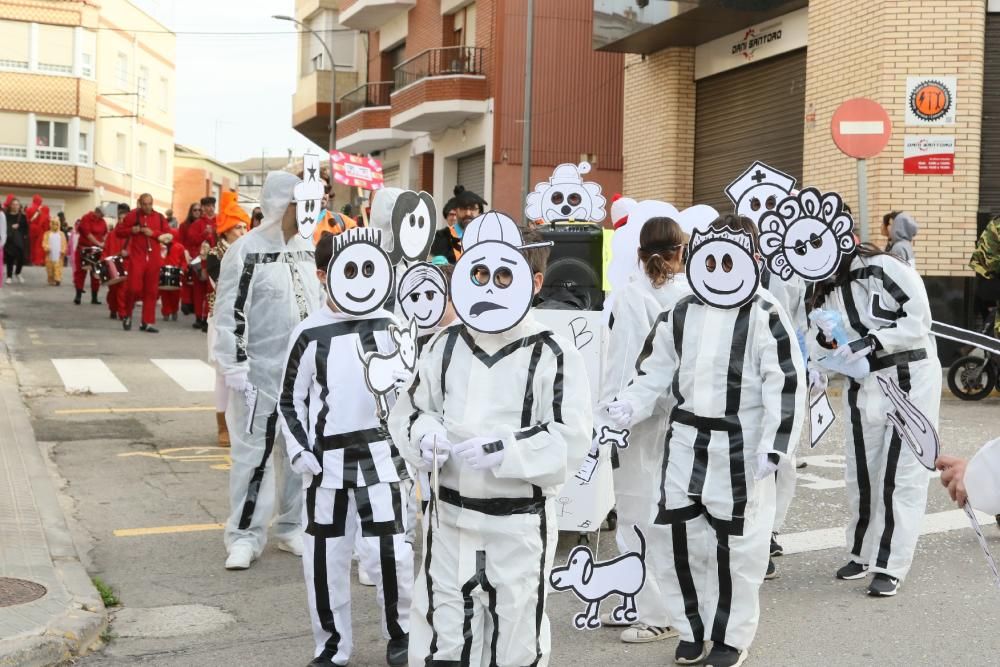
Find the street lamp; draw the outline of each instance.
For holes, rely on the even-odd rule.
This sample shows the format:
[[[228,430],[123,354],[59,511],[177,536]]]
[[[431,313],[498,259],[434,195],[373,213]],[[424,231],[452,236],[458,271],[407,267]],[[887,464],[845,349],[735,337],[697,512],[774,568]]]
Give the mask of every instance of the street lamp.
[[[328,57],[331,67],[331,76],[332,80],[331,91],[331,105],[329,127],[328,152],[333,152],[337,146],[335,144],[337,87],[336,82],[336,65],[331,51],[323,38],[307,25],[298,20],[293,17],[285,15],[272,15],[273,19],[292,22],[314,36],[320,43],[324,49]]]

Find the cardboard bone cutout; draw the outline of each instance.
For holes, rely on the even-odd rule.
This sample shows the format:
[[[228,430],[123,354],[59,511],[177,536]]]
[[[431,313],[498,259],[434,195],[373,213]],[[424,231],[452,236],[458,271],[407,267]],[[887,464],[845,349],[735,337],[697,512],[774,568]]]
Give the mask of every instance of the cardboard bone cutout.
[[[400,279],[397,294],[397,302],[403,315],[407,320],[415,322],[420,329],[432,329],[437,326],[444,315],[447,305],[448,297],[447,282],[444,275],[438,267],[426,262],[418,262],[407,269]]]
[[[524,246],[517,224],[508,216],[495,211],[489,211],[470,222],[463,235],[463,254],[456,264],[451,281],[451,295],[457,316],[467,327],[483,333],[499,333],[510,329],[518,324],[529,311],[534,294],[533,273],[521,249],[552,245],[552,241]]]
[[[305,239],[311,240],[315,231],[322,206],[322,201],[325,191],[325,185],[321,178],[319,156],[312,153],[306,153],[303,158],[303,180],[294,186],[293,197],[296,207],[296,219],[299,236]]]
[[[588,546],[577,546],[569,554],[566,565],[553,568],[550,575],[550,583],[556,591],[571,590],[582,601],[587,603],[586,610],[574,616],[574,626],[578,629],[595,629],[601,627],[600,608],[601,601],[613,594],[621,595],[622,603],[612,611],[611,617],[615,622],[632,623],[638,619],[635,598],[644,585],[646,573],[645,560],[646,545],[644,536],[638,526],[633,526],[640,543],[640,551],[626,553],[606,562],[595,562],[594,554]]]
[[[599,183],[584,181],[582,177],[591,171],[591,165],[585,161],[577,165],[566,163],[558,165],[547,182],[538,183],[533,192],[528,194],[525,204],[525,215],[530,220],[551,223],[560,221],[599,222],[605,218],[605,197],[601,194],[602,189]]]
[[[370,228],[353,228],[333,237],[333,255],[327,269],[326,285],[328,294],[338,309],[350,315],[359,316],[366,315],[382,307],[391,294],[394,282],[394,272],[388,254],[380,247],[381,231]]]
[[[764,212],[759,222],[761,252],[770,270],[785,281],[795,274],[809,281],[824,280],[835,273],[843,257],[853,252],[856,246],[853,230],[853,218],[844,210],[842,198],[836,193],[821,193],[815,188],[809,187],[781,201],[776,210]]]
[[[726,228],[722,230],[711,229],[707,231],[695,230],[689,242],[686,270],[689,285],[696,296],[703,302],[711,306],[724,309],[741,307],[752,299],[760,283],[760,266],[754,258],[754,246],[752,237],[747,231]]]
[[[756,160],[747,170],[725,188],[726,195],[733,202],[736,214],[749,218],[756,224],[765,212],[775,210],[780,202],[792,193],[796,182],[793,177]]]
[[[376,400],[376,416],[383,421],[387,419],[389,411],[388,397],[391,393],[395,397],[398,387],[398,376],[403,373],[414,373],[417,354],[417,329],[415,321],[411,321],[407,327],[403,328],[391,323],[389,333],[396,345],[396,349],[390,353],[366,352],[359,346],[358,353],[364,367],[366,385]]]
[[[407,263],[425,261],[429,255],[437,225],[437,210],[432,196],[425,192],[402,191],[394,201],[391,217],[392,237],[392,249],[389,254],[393,267],[403,261]]]

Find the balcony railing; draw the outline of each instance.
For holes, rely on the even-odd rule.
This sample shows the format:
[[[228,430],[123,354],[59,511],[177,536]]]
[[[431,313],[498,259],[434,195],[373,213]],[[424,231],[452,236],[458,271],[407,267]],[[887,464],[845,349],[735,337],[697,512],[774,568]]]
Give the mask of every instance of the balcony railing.
[[[444,47],[428,49],[395,67],[395,91],[428,77],[454,75],[483,75],[484,48],[479,47],[457,46],[455,47]]]
[[[39,160],[51,161],[68,162],[70,158],[68,149],[60,148],[35,148],[35,157]]]
[[[390,106],[390,96],[395,82],[389,81],[387,82],[372,82],[360,85],[339,98],[340,111],[339,115],[341,118],[362,108],[385,106]]]
[[[6,158],[27,159],[27,149],[25,146],[9,145],[0,145],[0,158]]]

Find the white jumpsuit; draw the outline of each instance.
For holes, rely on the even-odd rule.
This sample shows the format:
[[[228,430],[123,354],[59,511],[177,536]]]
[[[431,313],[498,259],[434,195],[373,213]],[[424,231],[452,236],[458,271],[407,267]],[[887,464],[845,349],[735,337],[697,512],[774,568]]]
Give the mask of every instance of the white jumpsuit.
[[[273,515],[276,538],[288,540],[301,534],[301,477],[291,471],[278,424],[278,402],[284,357],[291,331],[321,303],[321,285],[317,277],[312,242],[295,235],[287,244],[280,224],[299,179],[285,172],[272,172],[263,186],[261,206],[264,216],[262,223],[231,246],[222,260],[215,304],[216,338],[213,351],[218,368],[226,376],[246,372],[250,384],[257,388],[256,402],[249,408],[243,393],[231,392],[226,417],[231,440],[230,513],[223,537],[228,550],[238,541],[251,545],[256,558],[263,551]],[[275,517],[275,489],[278,495]]]
[[[884,573],[903,580],[911,564],[926,505],[929,473],[906,448],[885,415],[893,406],[880,389],[876,376],[894,378],[912,401],[937,427],[941,396],[942,370],[930,331],[931,315],[927,294],[919,274],[902,261],[886,254],[867,258],[853,257],[849,284],[816,301],[813,307],[839,311],[851,341],[870,335],[878,344],[869,358],[871,373],[860,380],[846,378],[844,395],[846,479],[850,516],[846,537],[850,560],[868,565],[871,572]],[[811,358],[818,360],[831,352],[823,347],[819,330],[814,326],[809,333]]]
[[[676,399],[661,465],[661,482],[658,506],[648,550],[656,572],[671,574],[659,580],[666,598],[670,621],[685,641],[713,640],[740,649],[748,648],[755,634],[759,615],[758,590],[768,565],[768,546],[774,518],[775,483],[773,474],[755,482],[758,454],[790,455],[796,447],[803,417],[805,394],[804,371],[800,356],[791,350],[797,344],[790,320],[769,292],[760,288],[751,301],[738,309],[724,310],[705,305],[694,296],[685,297],[658,319],[646,341],[638,363],[635,379],[619,398],[634,407],[633,422],[648,417],[667,391]]]
[[[667,431],[667,417],[673,405],[673,398],[669,394],[664,396],[651,417],[630,427],[629,448],[612,452],[613,473],[617,512],[619,521],[616,540],[622,553],[639,549],[633,526],[637,524],[646,536],[655,513],[660,479],[660,471]],[[678,275],[659,288],[654,287],[644,274],[633,274],[618,296],[610,314],[608,343],[601,386],[601,406],[614,401],[631,378],[644,343],[653,325],[661,314],[670,310],[679,299],[691,293],[684,275]],[[661,591],[657,576],[648,563],[645,584],[636,599],[638,621],[654,627],[664,627],[669,624],[665,598]],[[607,423],[605,410],[598,410],[594,417],[597,433]]]
[[[409,462],[423,468],[418,445],[425,434],[445,431],[452,444],[477,436],[498,437],[506,451],[501,464],[494,470],[476,470],[451,455],[440,470],[440,498],[432,498],[424,513],[424,545],[413,600],[409,654],[410,665],[496,665],[502,667],[548,664],[551,640],[545,608],[547,582],[558,540],[554,500],[569,471],[576,471],[590,447],[592,423],[590,391],[583,359],[571,344],[535,322],[530,313],[516,327],[501,334],[481,334],[459,324],[444,329],[425,347],[418,363],[418,372],[407,394],[400,396],[390,416],[391,433]]]
[[[317,657],[346,665],[352,650],[350,575],[352,551],[357,543],[362,566],[376,583],[384,639],[400,639],[408,632],[411,590],[413,585],[413,551],[406,539],[406,492],[401,493],[400,482],[408,478],[405,466],[383,423],[377,418],[375,398],[367,388],[359,351],[391,353],[396,347],[387,328],[398,321],[383,309],[362,317],[343,315],[325,306],[302,322],[292,334],[282,386],[280,409],[289,460],[293,460],[305,450],[313,452],[324,470],[317,476],[305,475],[303,521],[305,526],[303,564]]]

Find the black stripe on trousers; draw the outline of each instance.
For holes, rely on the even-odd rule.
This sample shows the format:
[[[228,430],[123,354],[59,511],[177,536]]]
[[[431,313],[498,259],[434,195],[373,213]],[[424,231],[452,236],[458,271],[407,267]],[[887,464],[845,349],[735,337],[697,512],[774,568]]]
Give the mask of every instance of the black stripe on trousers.
[[[536,636],[536,657],[535,661],[531,663],[531,667],[536,667],[542,659],[542,651],[540,641],[540,636],[542,621],[545,609],[545,598],[546,574],[545,570],[547,546],[547,511],[542,511],[539,515],[539,520],[541,547],[541,553],[539,567],[539,578],[537,591],[535,632]]]
[[[306,493],[307,524],[305,528],[305,532],[315,537],[330,538],[343,537],[346,533],[346,523],[349,498],[347,489],[335,489],[334,493],[330,523],[323,523],[316,519],[316,495],[321,479],[316,475]]]
[[[353,489],[363,537],[378,537],[383,599],[387,628],[391,638],[401,638],[406,634],[399,625],[398,603],[399,597],[394,539],[394,535],[404,535],[399,482],[390,482],[390,487],[393,516],[392,520],[379,522],[375,522],[370,498],[369,487],[360,487]]]
[[[472,621],[474,616],[475,603],[472,597],[472,591],[479,586],[488,596],[488,612],[492,620],[493,626],[491,641],[491,654],[490,667],[495,667],[497,663],[497,647],[499,632],[499,618],[496,610],[497,592],[495,588],[489,581],[485,572],[485,551],[480,550],[476,552],[476,573],[461,587],[464,608],[463,629],[463,647],[461,658],[461,665],[471,665],[471,652],[473,641]]]
[[[684,521],[670,525],[674,558],[674,564],[684,603],[685,613],[691,627],[695,642],[700,642],[704,640],[704,627],[699,610],[697,591],[693,581],[688,553],[687,526]]]
[[[849,416],[852,432],[853,448],[856,465],[857,489],[859,499],[858,512],[858,519],[855,530],[851,554],[861,559],[864,539],[871,519],[871,487],[867,461],[863,427],[860,410],[858,406],[858,396],[861,386],[857,381],[850,379],[847,396]]]
[[[901,451],[901,439],[899,434],[894,428],[890,440],[883,486],[883,501],[885,508],[885,523],[879,546],[879,550],[875,565],[882,568],[886,568],[891,554],[891,546],[894,529],[894,523],[893,496],[895,488],[895,478]],[[900,389],[909,394],[911,387],[911,376],[908,363],[897,367],[897,373]]]
[[[428,624],[431,629],[431,638],[428,654],[425,659],[425,665],[430,666],[438,664],[447,664],[443,661],[435,661],[433,657],[437,650],[437,644],[438,634],[434,624],[434,611],[433,582],[431,574],[431,563],[433,535],[433,528],[434,522],[430,520],[426,522],[426,541],[424,561],[424,569],[427,591],[428,609],[425,617]]]
[[[260,463],[254,470],[248,483],[241,517],[238,526],[240,530],[248,529],[252,520],[267,462],[271,455],[275,438],[278,413],[276,408],[267,418],[265,436],[265,447]]]
[[[328,583],[326,537],[316,537],[314,541],[313,564],[313,583],[315,599],[315,606],[318,619],[323,630],[331,635],[324,644],[324,648],[316,658],[331,660],[336,655],[341,637],[336,627],[330,601]]]
[[[724,643],[731,609],[733,589],[732,574],[730,570],[730,552],[728,542],[729,536],[725,531],[716,530],[717,542],[717,554],[719,594],[717,607],[711,636],[712,642]]]

